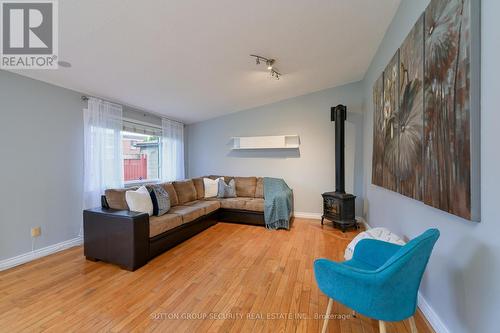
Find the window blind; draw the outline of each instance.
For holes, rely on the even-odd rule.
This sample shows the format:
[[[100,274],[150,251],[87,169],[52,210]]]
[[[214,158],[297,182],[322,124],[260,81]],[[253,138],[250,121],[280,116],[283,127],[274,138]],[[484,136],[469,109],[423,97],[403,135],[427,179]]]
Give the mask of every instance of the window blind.
[[[162,129],[158,127],[155,127],[150,125],[142,124],[128,120],[123,119],[123,130],[127,132],[130,132],[140,134],[155,136],[161,136],[162,134]]]

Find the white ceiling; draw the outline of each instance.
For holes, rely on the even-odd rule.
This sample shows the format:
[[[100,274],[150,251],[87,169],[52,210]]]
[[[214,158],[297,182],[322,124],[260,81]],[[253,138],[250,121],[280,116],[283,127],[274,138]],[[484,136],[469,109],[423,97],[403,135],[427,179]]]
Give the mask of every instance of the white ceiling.
[[[59,4],[60,60],[69,61],[73,67],[56,70],[18,71],[20,74],[92,95],[110,99],[190,123],[355,81],[362,79],[401,0],[249,0],[245,1],[227,0],[146,0],[60,0]],[[264,65],[256,66],[251,53],[277,58],[276,67],[284,74],[279,81],[269,78]]]

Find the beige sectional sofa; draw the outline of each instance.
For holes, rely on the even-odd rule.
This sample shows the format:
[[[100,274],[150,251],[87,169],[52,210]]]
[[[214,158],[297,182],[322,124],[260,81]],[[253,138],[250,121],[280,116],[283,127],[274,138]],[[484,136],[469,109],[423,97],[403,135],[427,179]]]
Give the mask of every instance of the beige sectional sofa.
[[[100,260],[114,263],[130,270],[134,270],[143,265],[150,259],[201,231],[220,221],[258,225],[264,225],[264,183],[262,177],[240,177],[224,176],[225,181],[235,180],[237,198],[205,198],[203,177],[159,184],[169,193],[171,208],[165,215],[148,217],[148,214],[130,212],[125,199],[125,192],[135,188],[117,189],[107,189],[102,199],[102,207],[84,211],[84,248],[85,256],[90,260]],[[109,246],[110,242],[115,244],[119,242],[120,246]],[[212,175],[207,178],[215,179],[219,177]]]
[[[203,177],[171,182],[159,184],[166,190],[169,195],[171,204],[171,208],[168,213],[162,216],[153,216],[149,218],[149,236],[153,237],[172,229],[180,225],[191,222],[201,217],[217,211],[219,208],[264,213],[263,178],[259,177],[229,177],[225,176],[224,178],[227,183],[234,178],[236,186],[236,198],[204,198],[205,194],[204,189]],[[127,210],[129,209],[125,199],[125,192],[129,190],[134,190],[138,188],[128,188],[124,189],[109,189],[105,191],[105,198],[110,209]],[[215,179],[220,176],[209,176],[208,178]]]

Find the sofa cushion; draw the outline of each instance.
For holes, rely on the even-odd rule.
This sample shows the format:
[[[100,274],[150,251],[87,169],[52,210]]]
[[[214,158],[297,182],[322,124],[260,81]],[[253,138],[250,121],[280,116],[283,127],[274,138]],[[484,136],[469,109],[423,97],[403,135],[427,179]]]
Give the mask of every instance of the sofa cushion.
[[[184,206],[180,205],[170,209],[169,213],[181,215],[182,217],[183,223],[187,223],[192,221],[204,215],[205,211],[205,209],[201,207],[192,206]]]
[[[199,200],[187,203],[183,205],[192,207],[203,208],[204,210],[204,215],[210,214],[220,208],[220,202],[215,200]]]
[[[213,201],[220,202],[224,199],[216,197],[211,197],[209,198],[205,198],[202,200],[207,201]]]
[[[105,190],[105,194],[106,200],[110,208],[120,210],[129,210],[129,208],[126,202],[126,198],[125,197],[126,191],[131,190],[136,190],[139,188],[137,187],[131,187],[133,188],[121,189],[109,189]]]
[[[151,238],[172,229],[179,226],[183,223],[182,215],[168,213],[161,216],[154,216],[149,219],[149,237]]]
[[[199,178],[193,178],[192,180],[196,190],[196,199],[203,199],[205,194],[204,187],[203,178],[201,177]]]
[[[205,201],[201,203],[205,208],[205,214],[207,214],[207,215],[217,210],[221,207],[221,205],[219,201]]]
[[[253,198],[243,197],[238,197],[236,198],[228,198],[220,199],[221,208],[230,209],[236,209],[245,210],[246,208],[246,202]]]
[[[169,183],[164,183],[160,184],[167,192],[169,196],[170,202],[171,207],[178,205],[179,203],[177,194],[173,185],[170,181]]]
[[[264,198],[264,178],[262,177],[258,177],[257,180],[256,187],[255,198]]]
[[[202,200],[196,200],[188,202],[187,202],[182,205],[183,206],[192,206],[197,203],[202,202]]]
[[[236,193],[238,197],[255,197],[256,190],[257,178],[255,177],[235,177],[236,187]]]
[[[258,212],[264,212],[264,199],[260,198],[252,198],[254,199],[247,200],[245,203],[245,210],[253,211]]]
[[[190,178],[189,180],[175,181],[173,183],[175,190],[177,194],[179,205],[181,205],[187,202],[193,201],[197,199],[196,189],[192,180]]]

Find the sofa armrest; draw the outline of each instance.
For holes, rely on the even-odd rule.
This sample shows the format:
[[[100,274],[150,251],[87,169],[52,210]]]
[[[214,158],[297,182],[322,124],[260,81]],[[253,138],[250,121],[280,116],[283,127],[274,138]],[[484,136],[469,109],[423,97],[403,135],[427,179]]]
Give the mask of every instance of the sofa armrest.
[[[100,260],[118,265],[121,267],[132,271],[146,264],[149,258],[149,214],[132,212],[124,210],[117,210],[105,208],[95,208],[83,211],[84,227],[84,255],[90,260]]]
[[[101,206],[102,208],[106,208],[108,209],[110,208],[105,195],[102,195],[101,198]]]

